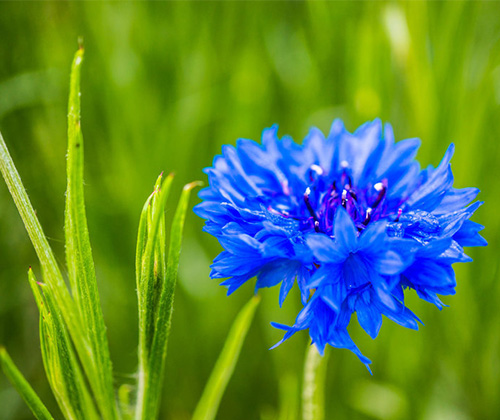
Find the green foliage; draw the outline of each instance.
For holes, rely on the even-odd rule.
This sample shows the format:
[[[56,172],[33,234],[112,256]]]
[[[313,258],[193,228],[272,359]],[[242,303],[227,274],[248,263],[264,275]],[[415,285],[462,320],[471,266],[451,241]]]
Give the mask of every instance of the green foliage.
[[[5,374],[16,388],[24,400],[31,410],[36,419],[41,420],[53,420],[53,418],[35,392],[17,368],[6,351],[2,346],[0,349],[0,364]]]
[[[140,335],[139,352],[138,391],[136,411],[136,420],[143,419],[155,418],[158,414],[168,337],[170,330],[173,301],[180,255],[183,228],[191,189],[201,184],[192,183],[185,186],[175,214],[170,232],[170,244],[168,250],[168,261],[166,256],[164,207],[170,191],[173,175],[169,175],[162,184],[161,175],[155,186],[155,190],[145,203],[140,220],[136,259],[137,287],[139,302],[139,331]]]
[[[196,408],[193,416],[193,420],[211,420],[215,419],[222,396],[233,373],[245,338],[252,321],[256,309],[260,301],[260,297],[256,295],[244,306],[236,318],[229,333],[223,348]]]
[[[45,284],[43,293],[39,290],[31,270],[29,274],[31,286],[40,310],[40,335],[43,360],[48,379],[63,414],[69,419],[100,419],[91,400],[95,398],[102,419],[116,419],[117,414],[112,383],[111,363],[107,346],[105,328],[101,313],[86,224],[83,197],[83,147],[79,121],[80,67],[83,57],[83,50],[79,49],[74,59],[71,76],[69,115],[68,188],[66,214],[67,259],[73,296],[69,292],[49,245],[3,140],[0,135],[0,168],[40,260]],[[94,393],[92,398],[88,392],[84,377],[81,373],[75,349],[78,355]]]
[[[46,286],[37,282],[31,268],[28,273],[31,287],[40,312],[40,340],[42,356],[48,380],[61,410],[65,418],[82,420],[89,419],[99,419],[91,396],[89,392],[68,335],[61,312],[55,303],[50,293],[44,293],[41,289],[46,288]]]
[[[80,117],[80,76],[84,50],[80,47],[73,61],[71,73],[68,118],[67,184],[66,198],[65,227],[66,262],[68,268],[71,297],[56,263],[52,250],[49,246],[1,135],[0,140],[0,167],[40,259],[46,283],[38,283],[31,268],[28,273],[30,285],[40,313],[40,339],[42,358],[48,380],[63,416],[68,420],[131,419],[133,410],[130,400],[130,387],[123,385],[119,388],[117,402],[114,394],[112,368],[88,231],[84,197],[84,176],[83,142]],[[165,210],[173,179],[173,173],[163,181],[161,174],[144,206],[140,218],[136,252],[136,275],[139,315],[139,364],[135,416],[135,420],[151,420],[158,417],[168,340],[170,331],[184,226],[191,190],[196,187],[201,186],[201,182],[193,182],[184,186],[171,226],[167,258]],[[252,319],[258,300],[254,297],[236,320],[207,388],[209,396],[204,398],[202,404],[214,417],[223,392],[234,369],[243,341]],[[16,368],[3,348],[0,353],[1,364],[6,374],[19,391],[37,418],[47,419],[51,416],[29,385]]]
[[[68,111],[67,189],[66,194],[65,227],[66,262],[73,299],[81,321],[84,336],[90,347],[90,353],[93,359],[91,369],[87,369],[91,385],[103,419],[113,420],[117,419],[118,415],[114,397],[112,369],[106,334],[106,329],[101,309],[85,211],[83,178],[84,172],[83,140],[80,117],[80,76],[84,53],[82,46],[75,55],[72,65]],[[89,360],[83,363],[85,368]]]

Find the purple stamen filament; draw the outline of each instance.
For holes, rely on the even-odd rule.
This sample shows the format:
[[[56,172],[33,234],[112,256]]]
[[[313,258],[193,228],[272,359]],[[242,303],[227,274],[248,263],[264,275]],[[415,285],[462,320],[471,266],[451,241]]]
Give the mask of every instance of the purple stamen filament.
[[[311,191],[309,187],[308,186],[304,194],[304,201],[308,210],[314,221],[314,227],[315,231],[319,233],[320,232],[319,225],[319,221],[317,216],[310,202],[309,198]]]

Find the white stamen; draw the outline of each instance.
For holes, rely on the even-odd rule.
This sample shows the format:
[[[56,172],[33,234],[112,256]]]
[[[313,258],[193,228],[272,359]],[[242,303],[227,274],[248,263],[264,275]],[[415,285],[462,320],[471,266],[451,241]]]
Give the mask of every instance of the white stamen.
[[[319,175],[323,175],[324,171],[323,170],[319,165],[314,164],[312,165],[311,165],[310,169],[317,173]]]

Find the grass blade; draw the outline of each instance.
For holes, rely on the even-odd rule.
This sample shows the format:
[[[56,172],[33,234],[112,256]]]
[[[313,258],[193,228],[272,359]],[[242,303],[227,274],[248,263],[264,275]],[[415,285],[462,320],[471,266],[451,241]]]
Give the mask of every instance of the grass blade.
[[[192,420],[214,420],[225,389],[232,375],[240,353],[242,345],[252,321],[255,311],[260,300],[260,297],[256,295],[245,305],[238,315],[232,326],[220,355],[213,370],[202,395],[195,410]]]
[[[41,291],[47,287],[37,282],[31,268],[28,273],[30,285],[40,312],[40,339],[42,356],[48,380],[61,410],[67,419],[86,420],[100,420],[88,390],[75,353],[70,341],[66,327],[61,317],[60,312],[48,290]]]
[[[94,361],[95,380],[91,381],[94,388],[95,397],[100,408],[103,418],[112,420],[118,417],[113,387],[112,367],[106,333],[106,329],[101,308],[89,236],[85,209],[83,180],[84,170],[83,139],[80,118],[80,75],[84,52],[81,47],[75,55],[72,66],[68,112],[67,189],[66,195],[65,228],[66,259],[72,293],[82,321],[83,328],[90,346]]]
[[[53,420],[53,418],[43,403],[19,370],[17,368],[5,349],[0,346],[0,364],[5,374],[17,390],[24,400],[37,420]]]
[[[62,275],[33,208],[1,134],[0,135],[0,169],[23,221],[41,264],[43,276],[47,289],[50,293],[66,324],[81,362],[97,400],[103,419],[115,420],[117,414],[111,380],[108,375],[98,367],[101,360],[101,355],[95,353],[95,348],[89,340],[87,332],[84,328],[79,311],[75,306]]]
[[[161,227],[164,223],[164,210],[166,201],[168,197],[174,175],[170,175],[161,183],[161,175],[157,181],[154,191],[147,201],[141,214],[137,247],[136,262],[136,269],[138,270],[137,283],[139,314],[139,359],[140,373],[146,367],[154,332],[154,321],[157,310],[157,297],[160,293],[161,284],[164,278],[163,273],[158,269],[161,264],[157,259],[158,242],[164,242],[165,238],[158,233],[165,231]]]
[[[61,294],[64,299],[69,299],[69,294],[58,266],[52,250],[48,243],[38,219],[29,199],[18,172],[13,162],[3,138],[0,132],[0,169],[18,210],[42,266],[44,274],[50,284],[61,289]],[[65,294],[63,290],[66,290]]]
[[[171,230],[167,264],[163,264],[163,282],[155,321],[154,336],[147,364],[147,373],[142,384],[138,390],[142,391],[136,413],[136,419],[155,419],[158,415],[167,346],[170,329],[175,287],[177,279],[178,270],[182,239],[182,234],[191,190],[202,183],[194,182],[185,186],[181,195],[172,224]]]
[[[94,359],[92,353],[88,351],[89,345],[83,331],[79,314],[75,309],[74,304],[55,259],[53,252],[49,245],[24,187],[3,139],[0,133],[0,169],[20,214],[41,264],[44,279],[48,291],[54,299],[54,303],[64,320],[76,348],[82,364],[86,371],[92,385],[100,375],[94,367]]]
[[[162,184],[162,174],[157,180],[153,194],[148,198],[141,214],[137,247],[136,261],[139,307],[139,356],[138,391],[136,409],[136,418],[142,419],[155,417],[141,417],[148,397],[150,371],[149,364],[151,352],[155,331],[159,300],[165,279],[166,272],[165,241],[165,223],[164,212],[166,201],[169,195],[174,174],[170,174]]]

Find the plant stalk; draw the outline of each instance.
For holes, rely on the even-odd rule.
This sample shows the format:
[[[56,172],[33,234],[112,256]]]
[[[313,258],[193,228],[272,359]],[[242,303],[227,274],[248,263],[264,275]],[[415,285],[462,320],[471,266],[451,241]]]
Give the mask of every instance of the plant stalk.
[[[324,388],[326,376],[326,372],[328,353],[323,356],[320,355],[315,345],[310,345],[306,353],[304,369],[302,396],[302,420],[324,420],[325,416],[324,403]]]

